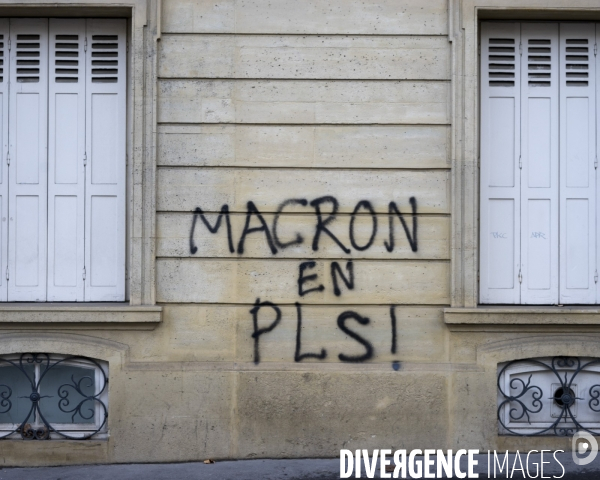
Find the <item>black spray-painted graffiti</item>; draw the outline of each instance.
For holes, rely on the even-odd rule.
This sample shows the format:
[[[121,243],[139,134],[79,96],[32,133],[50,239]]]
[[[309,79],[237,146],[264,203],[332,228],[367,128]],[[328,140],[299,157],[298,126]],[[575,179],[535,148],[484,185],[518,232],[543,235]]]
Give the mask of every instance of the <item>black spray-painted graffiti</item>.
[[[262,301],[258,297],[250,312],[253,320],[254,358],[254,364],[260,364],[260,337],[274,330],[280,323],[282,319],[281,307],[269,301]],[[370,360],[375,355],[375,348],[371,342],[351,328],[351,320],[355,321],[360,325],[369,325],[370,319],[361,315],[357,311],[348,310],[341,313],[337,318],[337,327],[364,348],[364,353],[360,355],[348,355],[342,352],[338,354],[339,361],[355,363]],[[319,353],[311,352],[302,353],[302,304],[295,302],[297,323],[294,362],[300,362],[307,358],[322,360],[327,359],[328,353],[323,347]],[[392,304],[390,308],[391,330],[391,342],[390,353],[396,354],[397,347],[396,306]],[[394,362],[393,366],[396,371],[400,362]]]
[[[303,244],[306,239],[297,231],[286,241],[282,240],[279,221],[285,209],[292,206],[310,207],[315,217],[314,233],[311,244],[312,251],[318,251],[322,238],[327,237],[332,241],[346,254],[353,252],[329,228],[338,217],[339,203],[334,196],[322,196],[311,201],[301,198],[287,199],[278,206],[271,227],[252,200],[247,202],[244,226],[235,249],[228,204],[223,205],[213,226],[200,206],[194,210],[189,239],[190,254],[196,254],[198,249],[194,241],[194,234],[199,219],[211,234],[218,234],[224,219],[229,253],[243,255],[246,238],[252,234],[262,234],[272,255],[291,246]],[[357,251],[366,251],[374,245],[378,229],[378,218],[372,203],[367,200],[359,200],[350,216],[348,236],[351,247]],[[374,358],[375,348],[371,342],[355,330],[355,326],[366,326],[370,324],[370,319],[353,310],[347,310],[337,316],[337,328],[362,347],[363,353],[356,355],[349,355],[343,352],[337,353],[341,362],[364,362]],[[260,337],[273,331],[282,321],[281,308],[274,302],[257,299],[250,312],[253,324],[254,362],[260,364]],[[417,201],[415,197],[410,197],[411,212],[411,227],[394,201],[388,203],[388,238],[383,243],[386,251],[391,253],[395,247],[396,241],[394,224],[396,219],[400,222],[412,252],[418,252],[417,220]],[[337,261],[330,262],[330,274],[334,295],[340,297],[343,290],[352,291],[355,287],[354,263],[351,259],[343,266]],[[323,292],[325,287],[311,270],[317,265],[315,261],[310,260],[299,263],[297,281],[298,297],[304,297],[312,293]],[[302,352],[302,305],[296,301],[296,340],[294,362],[300,362],[306,359],[326,360],[328,353],[323,347],[320,352]],[[371,217],[371,231],[368,241],[359,245],[355,229],[356,220],[359,215]],[[395,305],[391,305],[389,313],[391,324],[391,354],[397,354],[397,323]],[[391,363],[394,370],[400,370],[400,361],[395,361]]]
[[[206,213],[199,206],[194,210],[189,239],[189,247],[192,254],[198,253],[194,238],[198,218],[206,227],[210,233],[215,234],[219,232],[224,217],[228,245],[230,253],[244,254],[245,241],[248,235],[260,233],[264,236],[271,253],[275,255],[279,250],[283,250],[291,246],[303,244],[306,240],[300,233],[296,232],[291,240],[283,241],[279,229],[279,222],[285,208],[295,204],[305,207],[312,207],[311,211],[315,216],[315,226],[311,246],[313,251],[318,251],[322,236],[328,236],[346,255],[352,252],[329,228],[338,217],[339,203],[334,196],[323,196],[309,202],[305,199],[288,199],[280,204],[274,216],[273,222],[270,228],[264,217],[252,201],[247,201],[245,223],[235,250],[231,224],[229,205],[223,205],[213,226],[206,217]],[[358,251],[365,251],[373,246],[378,229],[377,213],[369,200],[361,200],[356,205],[350,217],[349,232],[349,240],[352,247]],[[410,228],[403,214],[394,201],[390,202],[388,206],[388,240],[383,241],[387,252],[392,252],[396,245],[394,223],[398,219],[404,231],[412,252],[418,252],[417,223],[417,200],[412,196],[409,200],[412,212],[412,228]],[[357,216],[364,213],[370,215],[372,222],[370,239],[364,245],[359,245],[356,238],[355,225]],[[251,227],[254,217],[259,225]],[[328,206],[328,211],[324,210]]]

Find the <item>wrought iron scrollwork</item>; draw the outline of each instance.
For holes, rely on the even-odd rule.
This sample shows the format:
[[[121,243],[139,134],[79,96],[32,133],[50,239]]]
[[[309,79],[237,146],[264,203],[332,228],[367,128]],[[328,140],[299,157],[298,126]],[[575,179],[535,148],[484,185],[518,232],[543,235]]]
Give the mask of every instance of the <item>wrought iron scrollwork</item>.
[[[600,366],[600,359],[584,361],[576,357],[557,356],[549,362],[533,359],[512,361],[505,365],[498,374],[498,389],[502,397],[497,413],[498,420],[505,434],[523,436],[551,435],[564,436],[572,436],[578,431],[585,431],[595,435],[600,435],[600,431],[578,421],[572,410],[576,402],[586,400],[576,396],[573,388],[574,382],[580,373],[593,366]],[[513,378],[509,383],[509,391],[505,392],[502,386],[503,373],[517,364],[527,364],[542,367],[542,371],[551,372],[556,378],[556,383],[560,385],[554,392],[544,392],[540,386],[532,385],[533,374],[529,376],[527,382],[519,378]],[[554,420],[549,424],[532,432],[523,433],[507,426],[503,417],[504,408],[508,408],[508,418],[512,421],[518,421],[526,418],[529,425],[531,425],[530,415],[541,412],[543,406],[542,399],[550,399],[560,411]],[[600,383],[590,387],[588,393],[590,398],[587,404],[592,411],[600,413]],[[600,423],[600,415],[597,422]]]
[[[21,396],[16,398],[26,398],[32,403],[26,415],[15,428],[0,435],[1,439],[20,434],[22,439],[33,440],[43,440],[50,439],[53,433],[67,439],[80,440],[89,439],[105,428],[108,415],[107,406],[101,398],[108,386],[108,378],[99,363],[95,359],[79,356],[70,356],[53,359],[48,353],[22,353],[18,359],[13,360],[0,357],[0,414],[10,413],[16,400],[12,389],[1,377],[5,368],[15,369],[26,378],[32,392],[27,396]],[[53,392],[41,392],[40,385],[49,372],[56,371],[59,365],[85,367],[94,373],[77,378],[73,375],[58,387],[56,395],[49,395]],[[71,429],[65,432],[64,425],[57,426],[48,421],[48,412],[44,413],[44,408],[55,401],[59,411],[69,414],[74,425],[77,419],[96,421],[88,423],[89,428],[76,433]],[[100,373],[100,386],[96,387],[96,372]],[[32,373],[31,366],[37,367],[38,374]],[[94,393],[85,393],[88,388],[93,388]]]

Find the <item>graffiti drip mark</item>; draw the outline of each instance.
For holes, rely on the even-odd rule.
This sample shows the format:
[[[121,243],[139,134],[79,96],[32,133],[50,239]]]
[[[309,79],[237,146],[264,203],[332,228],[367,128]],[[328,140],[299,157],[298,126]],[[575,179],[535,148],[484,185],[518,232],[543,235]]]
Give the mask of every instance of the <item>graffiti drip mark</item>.
[[[341,295],[341,291],[338,284],[338,275],[342,280],[346,287],[350,290],[354,290],[354,275],[353,262],[349,260],[346,264],[346,269],[348,273],[348,277],[345,276],[338,262],[335,261],[331,263],[330,270],[334,288],[334,293],[337,297]]]
[[[350,253],[350,250],[344,246],[341,242],[327,227],[327,226],[336,219],[336,215],[339,207],[339,204],[336,198],[332,196],[323,196],[311,201],[310,206],[314,207],[317,218],[317,223],[313,240],[312,247],[313,251],[318,251],[319,247],[319,241],[321,233],[327,234],[342,250],[346,254]],[[323,221],[322,214],[320,207],[324,203],[332,203],[332,210]]]
[[[255,305],[250,311],[253,317],[253,324],[254,330],[252,336],[254,339],[254,363],[258,365],[260,362],[259,341],[259,337],[264,334],[270,332],[278,325],[281,320],[281,311],[279,307],[271,302],[268,301],[260,302],[260,298],[256,298]],[[258,328],[258,313],[262,307],[270,307],[276,312],[276,318],[268,327]]]
[[[397,307],[393,304],[390,308],[391,327],[392,331],[391,352],[392,354],[396,354],[397,346],[397,321],[395,313],[395,308]]]
[[[346,311],[339,315],[337,322],[338,326],[342,331],[365,347],[366,352],[362,355],[351,356],[343,354],[339,354],[338,357],[341,361],[356,363],[363,362],[372,358],[374,354],[374,348],[370,342],[358,334],[348,328],[345,324],[347,319],[353,319],[362,325],[366,325],[370,323],[369,318],[363,317],[357,313],[352,311]]]
[[[415,197],[411,197],[409,200],[412,208],[412,236],[409,230],[408,226],[402,214],[399,210],[395,202],[390,202],[388,211],[389,225],[389,243],[384,240],[384,245],[388,252],[393,252],[395,242],[393,225],[394,213],[398,217],[403,227],[412,251],[416,253],[418,249],[417,236],[417,202]]]
[[[252,201],[247,201],[247,211],[244,229],[240,238],[238,245],[237,254],[244,254],[244,245],[246,236],[251,233],[260,232],[264,232],[269,246],[273,254],[277,254],[277,250],[274,244],[267,224],[262,215]],[[250,228],[251,219],[254,214],[262,225],[259,227],[254,227]]]
[[[198,207],[194,210],[192,225],[190,233],[189,242],[190,250],[191,254],[195,254],[198,249],[194,242],[194,233],[197,219],[199,217],[211,234],[216,234],[220,228],[223,217],[225,216],[227,233],[228,243],[230,254],[235,252],[233,244],[231,224],[228,205],[226,204],[221,207],[219,215],[213,228],[208,221],[202,209]]]
[[[327,354],[326,350],[323,348],[320,353],[307,353],[301,354],[301,339],[302,321],[302,317],[301,304],[296,301],[297,319],[296,344],[294,359],[295,362],[300,362],[306,358],[314,358],[319,360],[323,360],[326,358]]]

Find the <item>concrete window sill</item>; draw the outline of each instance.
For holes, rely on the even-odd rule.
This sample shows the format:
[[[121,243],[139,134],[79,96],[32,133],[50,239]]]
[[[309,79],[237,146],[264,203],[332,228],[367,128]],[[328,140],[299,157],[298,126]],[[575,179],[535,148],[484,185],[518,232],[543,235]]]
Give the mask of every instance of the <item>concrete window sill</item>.
[[[450,330],[455,331],[513,331],[517,330],[538,331],[563,331],[567,330],[588,331],[600,331],[600,306],[566,306],[562,307],[512,306],[487,306],[472,308],[444,308],[444,321]]]
[[[40,326],[44,328],[63,328],[123,329],[141,329],[146,330],[153,329],[161,322],[162,306],[132,306],[126,303],[2,303],[0,307],[0,329],[10,329],[27,325],[27,327]]]

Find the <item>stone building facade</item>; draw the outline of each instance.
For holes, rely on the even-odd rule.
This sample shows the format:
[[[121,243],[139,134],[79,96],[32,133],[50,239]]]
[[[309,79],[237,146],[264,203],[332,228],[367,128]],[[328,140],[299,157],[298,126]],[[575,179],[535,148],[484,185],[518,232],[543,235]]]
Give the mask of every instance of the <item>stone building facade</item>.
[[[0,305],[0,356],[34,352],[87,357],[101,362],[108,378],[104,435],[83,440],[2,441],[1,457],[5,465],[194,461],[208,458],[335,457],[340,449],[389,448],[569,449],[570,439],[556,434],[531,437],[505,435],[498,421],[498,367],[514,360],[561,357],[598,358],[600,309],[591,305],[484,305],[480,300],[480,37],[484,22],[600,22],[600,9],[596,0],[216,0],[28,1],[6,0],[0,7],[3,18],[125,18],[127,23],[127,129],[126,302],[8,302]]]

